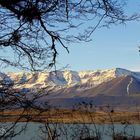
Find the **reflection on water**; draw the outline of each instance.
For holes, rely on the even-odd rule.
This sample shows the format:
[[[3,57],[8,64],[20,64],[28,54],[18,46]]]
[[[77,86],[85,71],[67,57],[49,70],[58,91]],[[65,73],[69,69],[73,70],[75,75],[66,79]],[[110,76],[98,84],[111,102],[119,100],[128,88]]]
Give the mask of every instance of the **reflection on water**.
[[[112,140],[111,136],[112,136],[113,133],[120,133],[124,134],[128,136],[140,136],[140,125],[138,124],[131,125],[129,124],[113,124],[115,125],[109,124],[68,124],[45,124],[47,125],[43,124],[30,122],[31,123],[25,124],[27,123],[19,123],[15,126],[17,127],[11,128],[15,131],[12,133],[17,132],[17,135],[11,139],[12,140],[47,140],[48,134],[47,132],[51,131],[52,133],[58,137],[58,139],[63,140],[76,140],[80,139],[80,135],[81,137],[88,136],[94,136],[98,133],[99,134],[100,132],[101,136],[101,139],[104,140]],[[5,130],[9,131],[8,129],[14,125],[11,123],[2,123],[1,122],[0,127],[5,129]],[[26,129],[19,133],[21,129],[25,128],[26,125]],[[9,139],[9,138],[7,140],[11,140]]]

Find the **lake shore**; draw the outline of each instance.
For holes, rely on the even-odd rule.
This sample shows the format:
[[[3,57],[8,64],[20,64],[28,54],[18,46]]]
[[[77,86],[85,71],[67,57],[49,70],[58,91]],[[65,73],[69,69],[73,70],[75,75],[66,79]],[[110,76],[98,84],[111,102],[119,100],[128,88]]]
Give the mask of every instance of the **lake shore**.
[[[44,112],[32,110],[24,111],[26,110],[11,110],[0,112],[0,122],[13,122],[17,121],[22,122],[40,122],[59,123],[100,123],[98,124],[107,123],[119,123],[123,124],[128,123],[140,123],[140,113],[138,112],[130,112],[124,111],[118,112],[111,111],[113,112],[98,111],[94,112],[94,111],[81,110],[77,110],[59,109],[50,109],[52,110],[44,111]]]

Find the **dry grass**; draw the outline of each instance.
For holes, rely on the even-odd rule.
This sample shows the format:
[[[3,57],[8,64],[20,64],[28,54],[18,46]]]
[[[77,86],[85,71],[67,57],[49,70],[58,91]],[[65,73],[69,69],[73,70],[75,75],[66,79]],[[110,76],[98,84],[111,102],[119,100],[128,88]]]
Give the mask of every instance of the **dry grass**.
[[[128,123],[139,123],[140,121],[140,117],[138,112],[112,112],[114,113],[108,112],[91,112],[75,110],[57,109],[53,109],[48,111],[40,113],[36,111],[33,110],[27,111],[23,113],[22,110],[12,110],[8,111],[0,112],[0,121],[15,121],[19,116],[21,117],[20,121],[25,121],[30,118],[31,122],[32,121],[42,122],[43,121],[63,123],[113,123],[123,123],[121,124]]]

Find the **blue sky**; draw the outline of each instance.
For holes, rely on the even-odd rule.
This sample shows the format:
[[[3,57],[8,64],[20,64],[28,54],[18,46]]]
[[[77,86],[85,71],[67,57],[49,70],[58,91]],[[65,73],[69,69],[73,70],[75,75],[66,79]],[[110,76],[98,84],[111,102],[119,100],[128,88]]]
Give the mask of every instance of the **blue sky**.
[[[91,35],[92,41],[87,43],[83,42],[79,43],[73,43],[68,46],[70,51],[70,55],[69,53],[68,55],[66,51],[62,49],[58,58],[58,69],[60,66],[60,68],[64,66],[69,65],[68,69],[77,70],[86,70],[103,69],[107,69],[119,67],[128,69],[133,70],[140,71],[140,54],[138,51],[138,47],[140,44],[140,21],[132,21],[125,24],[117,25],[112,25],[109,29],[107,28],[99,28]],[[139,0],[135,0],[135,4],[133,0],[128,0],[129,4],[126,10],[127,10],[128,13],[132,12],[139,11],[140,7],[140,2]]]
[[[71,43],[68,46],[70,53],[68,54],[64,48],[59,49],[59,55],[57,61],[57,69],[60,69],[68,65],[67,69],[76,70],[76,71],[85,70],[107,69],[115,68],[117,67],[138,71],[140,71],[140,54],[138,51],[138,46],[140,46],[140,21],[130,21],[132,22],[128,22],[124,25],[125,24],[115,25],[111,25],[110,28],[99,28],[93,33],[91,37],[92,41],[90,42]],[[140,12],[140,0],[129,0],[125,0],[128,1],[128,7],[127,5],[126,11],[128,14],[132,13],[136,12],[134,11]],[[15,71],[15,70],[8,67],[7,69],[1,69],[1,71]],[[89,22],[85,26],[89,27]]]

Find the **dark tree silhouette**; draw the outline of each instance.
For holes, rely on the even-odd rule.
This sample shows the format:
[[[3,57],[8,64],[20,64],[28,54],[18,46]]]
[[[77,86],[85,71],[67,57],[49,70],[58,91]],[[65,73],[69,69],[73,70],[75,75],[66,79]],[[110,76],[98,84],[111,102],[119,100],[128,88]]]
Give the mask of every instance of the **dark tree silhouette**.
[[[120,4],[118,0],[76,0],[78,1],[70,0],[0,0],[0,47],[1,47],[0,51],[8,51],[8,55],[10,52],[10,56],[4,55],[6,56],[0,56],[0,60],[2,63],[21,68],[31,69],[36,70],[40,70],[45,68],[49,68],[55,66],[56,60],[58,53],[58,47],[62,46],[68,53],[68,49],[65,44],[69,42],[82,41],[89,41],[92,33],[101,25],[105,26],[109,26],[110,24],[123,23],[129,20],[133,20],[139,17],[137,15],[133,15],[130,17],[128,17],[124,14],[123,9],[124,3],[120,2]],[[93,20],[93,24],[88,27],[84,24],[89,21],[90,25]],[[100,23],[103,22],[103,24]]]

